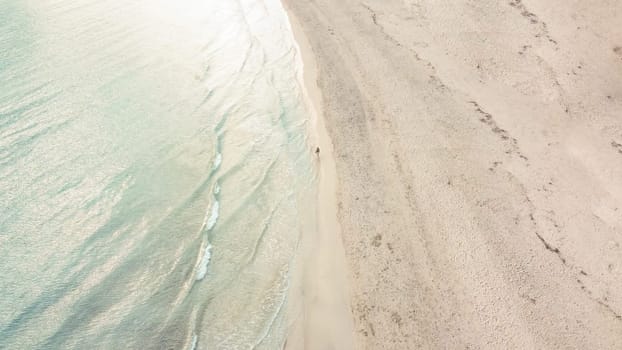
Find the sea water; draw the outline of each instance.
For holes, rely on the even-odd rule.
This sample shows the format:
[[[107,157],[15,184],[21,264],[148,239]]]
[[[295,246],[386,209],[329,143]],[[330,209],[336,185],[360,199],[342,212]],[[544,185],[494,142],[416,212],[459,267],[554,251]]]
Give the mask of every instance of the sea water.
[[[286,15],[280,0],[0,0],[0,349],[279,349],[285,341],[287,328],[286,305],[297,247],[314,207],[315,176],[308,138],[308,116],[299,79],[302,67]]]

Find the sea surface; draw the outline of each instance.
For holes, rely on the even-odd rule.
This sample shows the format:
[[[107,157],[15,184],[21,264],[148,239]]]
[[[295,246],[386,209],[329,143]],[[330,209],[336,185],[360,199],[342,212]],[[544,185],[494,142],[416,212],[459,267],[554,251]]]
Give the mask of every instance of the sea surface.
[[[285,11],[277,0],[0,0],[0,349],[280,349],[286,340],[288,293],[301,236],[313,231],[316,178],[308,137],[309,119],[300,81],[302,66]]]

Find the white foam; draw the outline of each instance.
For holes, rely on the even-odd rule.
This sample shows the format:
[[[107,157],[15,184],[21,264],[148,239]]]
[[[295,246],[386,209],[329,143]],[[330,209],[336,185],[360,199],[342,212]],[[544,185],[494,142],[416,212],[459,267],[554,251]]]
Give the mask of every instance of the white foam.
[[[206,223],[206,227],[208,231],[213,229],[213,228],[216,224],[217,220],[219,216],[219,204],[218,200],[215,200],[213,204],[211,209],[211,213]]]
[[[193,332],[192,340],[190,345],[188,349],[191,350],[196,350],[196,348],[198,340],[197,335],[194,333]]]
[[[216,195],[220,193],[221,188],[219,184],[217,182],[214,189],[214,194]]]
[[[219,168],[222,162],[222,155],[221,153],[217,153],[215,158],[213,166],[213,170],[215,170]]]
[[[207,268],[211,259],[211,252],[212,246],[208,243],[206,247],[202,258],[199,264],[198,269],[196,275],[196,280],[200,281],[204,278],[207,272]]]
[[[212,247],[211,244],[207,243],[196,273],[196,280],[202,280],[205,276],[207,272],[207,268],[211,259],[211,251]],[[207,215],[204,221],[202,231],[204,227],[209,231],[213,229],[216,224],[217,220],[219,216],[219,204],[218,200],[214,196],[214,199],[209,217]],[[216,188],[219,189],[219,185],[216,185]],[[205,233],[205,234],[207,238],[207,234]]]

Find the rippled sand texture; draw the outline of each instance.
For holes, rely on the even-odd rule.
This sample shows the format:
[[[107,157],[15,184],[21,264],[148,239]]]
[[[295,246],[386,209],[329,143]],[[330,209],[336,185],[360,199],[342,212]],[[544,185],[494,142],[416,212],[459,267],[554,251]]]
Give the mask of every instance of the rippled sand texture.
[[[622,349],[622,137],[622,3],[613,1],[512,0],[508,1],[286,0],[289,9],[299,20],[316,56],[326,124],[334,145],[339,189],[339,217],[351,276],[352,304],[357,349]]]
[[[292,265],[301,235],[314,226],[315,177],[310,147],[307,143],[307,113],[298,78],[300,68],[296,48],[282,4],[275,0],[213,1],[151,1],[89,0],[32,1],[0,0],[0,323],[0,348],[19,349],[33,348],[128,349],[167,348],[278,348],[286,341],[285,309]]]

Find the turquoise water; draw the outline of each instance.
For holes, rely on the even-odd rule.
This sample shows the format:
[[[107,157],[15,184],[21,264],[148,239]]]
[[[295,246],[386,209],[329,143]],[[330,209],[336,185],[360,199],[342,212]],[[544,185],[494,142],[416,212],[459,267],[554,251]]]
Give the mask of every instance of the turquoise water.
[[[0,0],[0,349],[217,349],[280,348],[285,339],[287,295],[300,236],[304,233],[314,198],[315,178],[307,132],[307,115],[299,79],[301,67],[285,12],[278,0]]]

